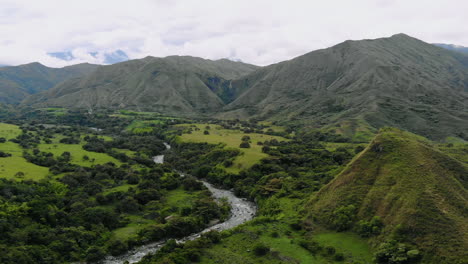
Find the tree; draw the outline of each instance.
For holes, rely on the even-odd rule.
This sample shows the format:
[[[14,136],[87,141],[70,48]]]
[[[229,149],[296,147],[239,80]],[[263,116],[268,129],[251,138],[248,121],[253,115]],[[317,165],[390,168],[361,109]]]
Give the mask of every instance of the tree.
[[[419,260],[421,256],[420,252],[416,249],[410,249],[406,244],[398,242],[394,240],[390,240],[381,244],[378,249],[374,256],[374,261],[379,264],[401,264],[414,263]]]
[[[238,147],[243,148],[250,148],[250,144],[248,142],[244,141],[240,144],[240,146]]]
[[[356,213],[356,207],[353,205],[350,205],[346,206],[342,206],[336,209],[333,214],[332,223],[333,228],[337,230],[338,231],[344,231],[348,229],[352,226]]]
[[[204,133],[204,135],[209,135],[209,131],[205,130]]]

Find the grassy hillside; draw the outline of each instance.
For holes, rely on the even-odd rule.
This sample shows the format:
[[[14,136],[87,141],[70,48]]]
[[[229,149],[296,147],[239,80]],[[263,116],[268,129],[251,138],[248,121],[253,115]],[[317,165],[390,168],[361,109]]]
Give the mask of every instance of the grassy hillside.
[[[380,234],[370,240],[375,246],[379,242],[392,238],[399,241],[415,245],[424,255],[422,263],[466,263],[468,242],[468,224],[467,220],[468,196],[468,167],[460,162],[440,152],[430,141],[410,133],[395,129],[385,128],[379,133],[365,150],[355,157],[345,170],[313,197],[309,203],[309,219],[334,229],[343,230],[351,228],[358,229],[357,220],[371,221],[374,216],[379,216],[383,224]]]

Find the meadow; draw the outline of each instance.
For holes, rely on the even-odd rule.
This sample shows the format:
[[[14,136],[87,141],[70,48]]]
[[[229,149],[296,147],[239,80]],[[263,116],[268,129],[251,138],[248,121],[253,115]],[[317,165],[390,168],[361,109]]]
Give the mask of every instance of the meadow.
[[[36,165],[27,161],[23,156],[23,149],[16,143],[7,140],[15,138],[21,134],[21,129],[15,125],[0,123],[0,138],[5,138],[6,142],[0,144],[0,151],[11,154],[11,157],[0,158],[0,176],[9,179],[23,179],[40,180],[50,175],[48,168]],[[111,161],[117,165],[121,165],[120,161],[104,153],[100,153],[87,151],[82,148],[83,141],[79,144],[69,144],[59,143],[59,140],[64,137],[57,133],[50,144],[41,143],[37,147],[38,149],[45,152],[52,152],[56,158],[64,152],[71,152],[71,163],[77,165],[90,167],[90,166],[98,164],[103,164]],[[106,140],[113,140],[109,137],[101,137]],[[86,155],[88,158],[84,158]]]
[[[0,123],[0,137],[5,138],[6,142],[0,144],[0,151],[6,152],[11,154],[13,156],[9,157],[0,158],[0,177],[8,179],[25,179],[38,180],[43,178],[47,176],[49,172],[48,168],[39,166],[28,162],[22,157],[23,150],[18,144],[8,141],[8,140],[16,137],[22,133],[18,126],[4,123]],[[24,174],[18,173],[20,172]]]
[[[185,133],[177,138],[183,142],[195,142],[199,143],[204,142],[211,144],[223,144],[225,148],[233,148],[241,151],[241,155],[237,156],[233,162],[233,165],[227,168],[226,171],[232,173],[237,173],[252,166],[257,163],[262,159],[268,157],[268,155],[262,152],[262,145],[256,144],[259,142],[269,141],[273,139],[280,141],[289,141],[283,137],[254,133],[249,133],[247,134],[239,130],[224,129],[220,125],[206,124],[181,124],[175,126],[182,127],[192,128],[191,133]],[[250,148],[240,148],[240,145],[244,136],[250,136]],[[208,135],[204,134],[204,131],[208,131]]]

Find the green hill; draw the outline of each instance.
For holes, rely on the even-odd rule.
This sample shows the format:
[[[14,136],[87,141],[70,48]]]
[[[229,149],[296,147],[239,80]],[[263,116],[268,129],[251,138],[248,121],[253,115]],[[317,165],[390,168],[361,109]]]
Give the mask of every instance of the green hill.
[[[0,103],[6,103],[13,104],[18,103],[30,94],[34,94],[51,88],[57,84],[66,80],[82,76],[94,71],[99,66],[85,63],[61,68],[50,68],[38,63],[24,64],[26,65],[3,67],[0,68]]]
[[[332,181],[318,192],[311,200],[308,207],[309,219],[334,229],[343,230],[350,228],[358,228],[357,220],[369,221],[375,216],[379,216],[383,224],[381,233],[369,241],[375,245],[390,238],[414,245],[423,253],[422,263],[466,263],[468,243],[468,190],[468,167],[437,150],[428,140],[410,133],[394,129],[384,128],[380,132],[366,149],[362,152]]]
[[[80,79],[74,79],[63,83],[46,92],[28,98],[23,104],[42,107],[47,106],[96,109],[101,108],[119,108],[156,111],[168,114],[181,114],[190,115],[217,112],[229,101],[235,96],[229,86],[229,81],[251,72],[258,67],[240,62],[235,62],[224,59],[215,61],[186,56],[171,56],[163,58],[148,57],[140,60],[134,60],[107,66],[103,66],[93,73]]]
[[[357,127],[366,123],[375,128],[386,126],[399,127],[435,139],[445,138],[449,135],[468,138],[468,56],[441,48],[402,34],[398,34],[391,37],[372,40],[347,41],[327,49],[314,51],[291,60],[261,68],[233,82],[232,86],[243,93],[234,101],[224,108],[225,112],[217,116],[225,118],[247,118],[252,117],[282,122],[298,122],[320,127],[340,126],[350,121]]]

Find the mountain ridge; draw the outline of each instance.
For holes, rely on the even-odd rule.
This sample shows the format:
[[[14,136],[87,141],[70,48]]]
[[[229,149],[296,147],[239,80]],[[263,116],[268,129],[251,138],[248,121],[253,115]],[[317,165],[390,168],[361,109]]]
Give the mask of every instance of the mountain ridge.
[[[214,61],[188,56],[170,56],[162,58],[148,57],[107,66],[89,76],[63,83],[46,92],[32,96],[24,101],[22,105],[72,107],[93,109],[104,108],[130,108],[138,110],[155,111],[169,114],[194,116],[201,115],[224,119],[250,119],[274,121],[286,124],[301,124],[329,130],[355,132],[359,130],[372,131],[384,126],[398,127],[438,140],[453,136],[468,140],[468,56],[432,45],[404,34],[397,34],[390,37],[370,40],[349,40],[329,48],[313,51],[290,60],[263,67],[223,59]]]
[[[45,66],[38,62],[35,62],[17,66],[8,66],[0,68],[0,102],[12,104],[17,104],[29,95],[37,93],[51,88],[60,82],[85,75],[93,71],[100,66],[86,63],[63,67],[64,68],[52,68]]]
[[[189,56],[171,56],[159,58],[149,56],[142,59],[129,61],[102,67],[84,78],[71,80],[63,83],[44,93],[33,96],[22,103],[42,106],[51,105],[64,107],[93,108],[131,108],[143,110],[153,110],[174,114],[180,113],[193,114],[202,114],[217,111],[224,105],[223,98],[229,97],[228,90],[224,89],[230,79],[236,78],[258,67],[257,66],[226,60],[219,60],[215,61]]]
[[[232,83],[243,91],[237,99],[223,109],[225,113],[220,114],[219,118],[248,118],[269,119],[275,121],[313,121],[318,127],[333,124],[339,125],[344,120],[360,119],[377,128],[387,125],[401,127],[428,136],[432,127],[429,113],[417,113],[431,110],[435,104],[438,108],[434,115],[441,114],[446,119],[454,121],[461,119],[468,120],[465,109],[468,102],[468,57],[455,55],[451,52],[423,42],[403,34],[398,34],[391,37],[372,40],[346,41],[330,48],[314,51],[291,60],[264,67]],[[405,111],[388,109],[393,103],[404,106]],[[467,129],[466,125],[452,129],[451,133],[461,133]],[[406,119],[403,124],[392,115],[396,113]],[[449,102],[437,106],[443,97],[449,97]],[[407,105],[418,107],[416,111],[408,109]],[[427,99],[435,102],[423,102]]]

